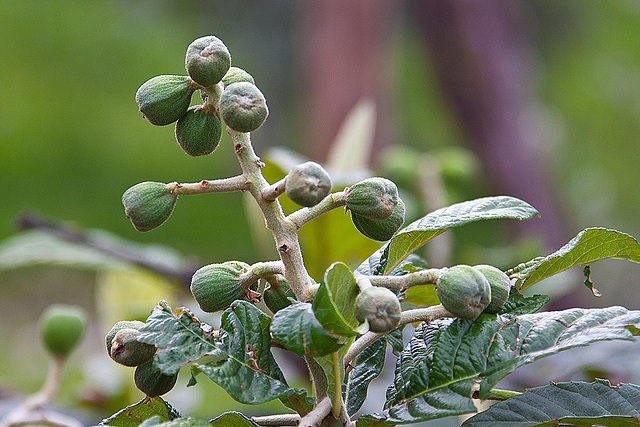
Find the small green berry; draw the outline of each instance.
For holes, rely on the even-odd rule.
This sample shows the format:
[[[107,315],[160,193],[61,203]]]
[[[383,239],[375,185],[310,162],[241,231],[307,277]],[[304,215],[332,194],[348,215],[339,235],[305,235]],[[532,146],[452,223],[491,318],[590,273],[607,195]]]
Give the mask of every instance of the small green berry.
[[[487,307],[491,301],[491,287],[484,275],[474,268],[467,265],[458,265],[448,269],[443,275],[439,277],[436,287],[438,297],[444,308],[453,314],[453,315],[462,319],[475,320]]]
[[[214,112],[201,105],[190,107],[187,111],[176,123],[175,133],[177,141],[184,152],[191,156],[201,156],[211,154],[218,146],[221,139],[222,128],[220,120]]]
[[[105,337],[105,341],[107,350],[107,354],[111,355],[111,351],[113,340],[116,334],[119,330],[126,329],[131,329],[140,330],[146,323],[136,320],[129,321],[125,320],[116,322],[110,330]]]
[[[146,82],[137,90],[135,98],[140,110],[148,121],[155,125],[166,125],[174,122],[185,114],[190,104],[194,89],[186,76],[161,75],[152,78]]]
[[[473,267],[485,276],[491,288],[491,301],[484,311],[488,313],[494,314],[499,312],[507,300],[511,290],[511,280],[502,270],[490,265],[477,265]]]
[[[382,220],[390,217],[394,211],[399,199],[397,185],[388,179],[377,177],[366,179],[355,184],[347,189],[347,196],[346,207],[358,216],[374,219]]]
[[[131,221],[133,225],[137,230],[142,232],[151,230],[161,225],[168,219],[172,212],[176,202],[177,196],[174,192],[172,186],[167,184],[156,182],[142,182],[128,189],[122,196],[122,202],[124,206],[126,215]]]
[[[185,67],[190,76],[194,81],[202,86],[207,87],[214,85],[220,81],[230,68],[231,61],[231,57],[228,49],[220,39],[214,36],[204,36],[193,41],[188,47],[185,59]]]
[[[247,82],[255,85],[255,81],[253,77],[246,71],[240,68],[231,66],[225,75],[222,80],[224,87],[226,87],[234,83],[243,82]]]
[[[404,223],[405,219],[405,204],[400,198],[391,216],[382,220],[373,219],[358,215],[355,212],[351,211],[351,215],[352,221],[356,227],[362,234],[371,239],[379,241],[386,241],[391,239]]]
[[[254,85],[247,82],[239,82],[228,85],[223,91],[220,100],[220,113],[223,120],[228,127],[237,132],[251,132],[259,128],[264,122],[268,115],[268,109],[265,98],[261,91]]]
[[[138,338],[141,334],[140,330],[125,328],[118,331],[113,338],[110,353],[110,357],[116,362],[125,366],[138,366],[152,359],[156,351],[155,346],[138,341]]]
[[[355,301],[354,313],[357,320],[361,323],[368,322],[370,331],[374,332],[383,333],[389,332],[397,328],[400,324],[402,308],[397,297],[393,292],[386,288],[380,287],[370,287],[359,293]]]
[[[330,193],[332,188],[332,184],[330,176],[322,166],[317,163],[309,161],[295,166],[288,174],[285,186],[285,191],[288,197],[298,205],[309,207],[316,205]]]
[[[286,282],[278,286],[271,285],[264,291],[263,295],[263,299],[268,308],[274,313],[292,304],[291,300],[289,298],[295,299],[295,295]]]
[[[174,386],[177,380],[178,374],[168,375],[163,373],[158,369],[153,366],[153,359],[152,359],[136,368],[134,375],[135,386],[149,397],[156,397],[168,393]]]
[[[220,264],[211,264],[203,267],[196,271],[192,277],[190,289],[192,294],[202,310],[206,312],[214,312],[228,308],[232,302],[238,299],[242,299],[246,294],[246,290],[241,285],[239,281],[240,274],[250,267],[248,264],[237,261],[230,261]]]
[[[40,332],[42,341],[46,349],[52,354],[58,356],[68,356],[78,344],[85,330],[85,322],[86,314],[80,307],[67,305],[51,305],[42,315],[40,319]]]

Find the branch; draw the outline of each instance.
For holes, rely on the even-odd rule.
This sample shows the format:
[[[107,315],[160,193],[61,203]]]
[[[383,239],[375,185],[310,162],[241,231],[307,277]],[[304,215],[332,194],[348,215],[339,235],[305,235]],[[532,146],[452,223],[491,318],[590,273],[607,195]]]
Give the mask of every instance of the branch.
[[[175,183],[175,187],[173,190],[176,195],[187,195],[211,193],[216,193],[242,191],[246,191],[248,187],[249,181],[244,175],[237,176],[223,179],[209,180],[205,180],[195,183]]]
[[[332,403],[330,397],[326,397],[321,401],[319,402],[315,408],[301,419],[298,425],[300,427],[313,427],[318,426],[323,419],[330,413],[332,407]]]
[[[288,177],[288,175],[283,178],[275,183],[263,189],[260,194],[261,194],[262,199],[268,202],[273,202],[281,195],[285,192],[286,185],[286,181]]]
[[[257,424],[263,426],[297,426],[300,420],[300,416],[297,414],[280,414],[282,415],[259,416],[252,417],[252,421]]]
[[[413,286],[432,284],[436,284],[439,277],[447,271],[447,268],[438,269],[434,268],[432,269],[427,269],[399,276],[364,276],[370,280],[370,281],[373,286],[378,286],[401,291],[405,290]]]
[[[248,289],[248,287],[257,281],[262,278],[268,281],[273,279],[275,275],[284,275],[285,269],[282,260],[275,261],[259,262],[254,264],[245,272],[239,276],[239,282],[244,289]]]
[[[287,218],[294,223],[299,230],[303,225],[312,220],[331,210],[346,205],[346,193],[343,191],[330,194],[317,204],[311,207],[302,208],[292,213]]]

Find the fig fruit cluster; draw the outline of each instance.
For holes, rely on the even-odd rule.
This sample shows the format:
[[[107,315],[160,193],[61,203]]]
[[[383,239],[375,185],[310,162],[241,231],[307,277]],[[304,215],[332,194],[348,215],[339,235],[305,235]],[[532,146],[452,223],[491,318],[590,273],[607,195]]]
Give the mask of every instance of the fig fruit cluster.
[[[399,196],[397,187],[394,182],[385,178],[373,177],[356,183],[347,189],[346,207],[351,213],[352,220],[357,229],[364,235],[374,240],[383,241],[391,239],[404,223],[406,210],[404,203]]]

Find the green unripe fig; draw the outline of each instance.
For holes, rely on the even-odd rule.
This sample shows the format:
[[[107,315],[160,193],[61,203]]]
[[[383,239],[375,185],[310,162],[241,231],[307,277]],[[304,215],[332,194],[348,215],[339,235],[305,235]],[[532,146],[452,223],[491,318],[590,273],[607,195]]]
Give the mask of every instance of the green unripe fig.
[[[167,184],[156,182],[142,182],[126,190],[122,197],[122,202],[124,206],[126,217],[130,219],[133,225],[137,230],[142,232],[151,230],[163,224],[170,216],[174,208],[178,196],[174,192],[175,184]]]
[[[234,83],[243,82],[247,82],[255,85],[255,81],[253,77],[246,71],[240,68],[231,66],[229,69],[223,78],[222,77],[223,86],[226,87]]]
[[[135,386],[149,397],[156,397],[168,393],[174,386],[177,380],[178,374],[168,375],[163,373],[158,369],[153,366],[153,359],[152,359],[136,368],[134,375]]]
[[[330,193],[332,188],[332,182],[330,176],[322,166],[314,162],[308,161],[294,167],[289,173],[286,180],[285,191],[288,197],[294,202],[299,205],[309,207],[316,205]]]
[[[64,357],[69,355],[78,344],[85,330],[85,322],[86,314],[80,307],[68,305],[62,305],[56,304],[48,307],[40,318],[40,334],[42,342],[45,347],[51,354]]]
[[[240,274],[246,271],[250,266],[244,262],[234,261],[229,261],[221,264],[211,264],[203,267],[196,271],[192,277],[190,289],[192,294],[202,310],[206,312],[214,312],[228,308],[232,302],[238,299],[242,299],[246,294],[247,290],[243,288],[239,281]]]
[[[355,184],[347,189],[347,196],[346,207],[358,216],[368,218],[382,220],[390,217],[394,211],[399,199],[397,185],[388,179],[377,177],[366,179]]]
[[[204,36],[193,41],[189,46],[186,53],[185,62],[185,67],[189,75],[194,81],[202,86],[207,87],[214,85],[219,82],[228,71],[231,63],[231,57],[228,49],[220,39],[214,36]]]
[[[135,98],[138,105],[139,109],[147,120],[154,125],[166,125],[174,122],[184,115],[189,107],[194,89],[187,76],[161,75],[152,78],[146,82],[137,90]]]
[[[379,241],[386,241],[391,239],[404,223],[406,210],[404,202],[398,198],[398,202],[391,216],[382,220],[377,220],[357,215],[352,210],[351,217],[353,222],[356,227],[362,234],[371,239]]]
[[[223,120],[228,127],[233,130],[239,132],[251,132],[259,128],[267,118],[268,114],[268,109],[265,98],[261,91],[253,84],[246,82],[237,82],[229,85],[224,89],[220,98],[220,113]]]
[[[105,339],[107,354],[111,355],[112,344],[114,339],[117,332],[123,329],[129,329],[140,330],[146,323],[136,320],[129,321],[125,320],[116,322],[107,334],[106,333]]]
[[[219,117],[212,111],[202,105],[190,107],[187,111],[176,123],[175,133],[177,141],[184,152],[191,156],[201,156],[211,154],[218,146],[221,139],[222,129],[221,123]]]
[[[491,288],[491,302],[484,311],[488,313],[495,314],[500,311],[507,300],[511,289],[511,280],[502,270],[490,265],[477,265],[473,267],[485,276]]]
[[[436,287],[438,297],[444,308],[453,314],[453,315],[462,319],[474,320],[482,313],[489,304],[491,300],[491,287],[484,275],[474,268],[467,265],[459,265],[450,268],[439,278]]]
[[[292,304],[289,298],[295,299],[295,295],[286,282],[278,286],[271,285],[264,291],[263,295],[263,299],[268,308],[274,313]]]
[[[156,351],[155,345],[148,344],[138,341],[138,338],[141,334],[140,330],[125,328],[118,331],[113,338],[110,353],[110,357],[116,362],[125,366],[138,366],[152,359]]]
[[[366,289],[359,293],[355,301],[355,306],[354,313],[357,320],[361,323],[368,322],[370,331],[374,332],[383,333],[389,332],[395,329],[399,326],[401,317],[401,306],[397,297],[393,292],[386,288],[374,286]]]

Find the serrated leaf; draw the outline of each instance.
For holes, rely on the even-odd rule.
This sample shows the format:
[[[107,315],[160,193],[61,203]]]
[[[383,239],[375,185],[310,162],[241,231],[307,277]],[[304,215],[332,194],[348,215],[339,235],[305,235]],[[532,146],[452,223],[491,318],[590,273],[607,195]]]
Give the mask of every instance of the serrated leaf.
[[[382,267],[382,274],[387,274],[396,268],[398,264],[410,254],[431,239],[447,230],[481,220],[496,219],[510,219],[527,220],[539,215],[538,211],[526,202],[510,196],[495,196],[481,198],[456,204],[436,210],[417,220],[401,230],[382,248],[375,253],[359,267],[357,271],[363,274],[380,274],[374,272]]]
[[[602,309],[573,309],[556,312],[525,314],[518,317],[484,314],[474,321],[456,320],[442,320],[420,325],[405,348],[396,366],[396,378],[387,391],[387,403],[389,422],[417,422],[461,413],[465,408],[472,413],[471,389],[476,380],[480,382],[479,394],[481,399],[487,398],[492,387],[518,367],[563,350],[605,340],[633,340],[633,336],[626,326],[640,324],[640,311],[630,311],[622,307],[611,307]]]
[[[578,382],[553,383],[548,385],[527,390],[525,393],[502,402],[497,403],[487,410],[468,419],[462,425],[467,427],[516,426],[554,426],[558,424],[572,426],[590,426],[594,425],[611,426],[623,426],[640,425],[640,387],[632,384],[622,384],[614,386],[605,381],[597,381],[592,383]]]
[[[529,296],[524,296],[518,293],[514,286],[512,288],[508,298],[499,313],[499,314],[509,316],[517,316],[525,314],[534,313],[538,311],[546,304],[550,301],[550,297],[547,295],[540,295],[540,294]]]
[[[240,403],[251,404],[260,404],[292,393],[270,351],[271,337],[269,330],[271,320],[264,313],[246,301],[237,300],[222,315],[219,343],[216,350],[215,355],[224,359],[222,361],[195,365],[199,370],[227,391],[229,395]]]
[[[158,348],[154,363],[162,372],[168,375],[176,374],[182,366],[199,359],[205,355],[214,353],[218,350],[214,338],[214,332],[211,326],[201,322],[186,308],[178,308],[174,313],[165,301],[161,301],[152,311],[146,322],[145,326],[141,329],[142,334],[138,337],[139,341],[154,345]]]
[[[351,417],[360,409],[366,398],[369,385],[372,381],[380,375],[384,366],[385,353],[387,342],[386,336],[383,336],[363,350],[357,357],[355,361],[355,368],[348,374],[348,385],[346,391],[347,396],[346,400],[347,412]]]
[[[640,245],[634,237],[618,231],[604,228],[589,228],[582,231],[564,246],[557,251],[545,257],[539,257],[506,272],[512,279],[516,279],[516,285],[518,289],[523,290],[542,280],[575,266],[585,266],[602,259],[611,258],[622,259],[640,263]]]
[[[271,327],[271,332],[276,340],[282,344],[286,349],[298,355],[302,356],[306,355],[316,357],[332,353],[337,350],[340,346],[338,339],[328,334],[323,328],[314,315],[311,304],[307,303],[297,303],[278,311],[274,316]]]
[[[345,264],[341,263],[334,263],[326,272],[312,304],[313,311],[316,318],[324,329],[334,334],[350,337],[360,335],[355,329],[358,324],[354,314],[355,299],[358,294],[358,288],[354,276]]]
[[[105,425],[125,427],[135,427],[142,423],[146,419],[157,416],[164,421],[168,421],[180,417],[180,414],[170,405],[160,397],[151,398],[147,397],[142,400],[119,411],[110,417],[101,421],[99,425]]]
[[[210,423],[213,427],[258,427],[258,424],[254,423],[251,419],[238,412],[232,411],[223,414],[211,420]]]

